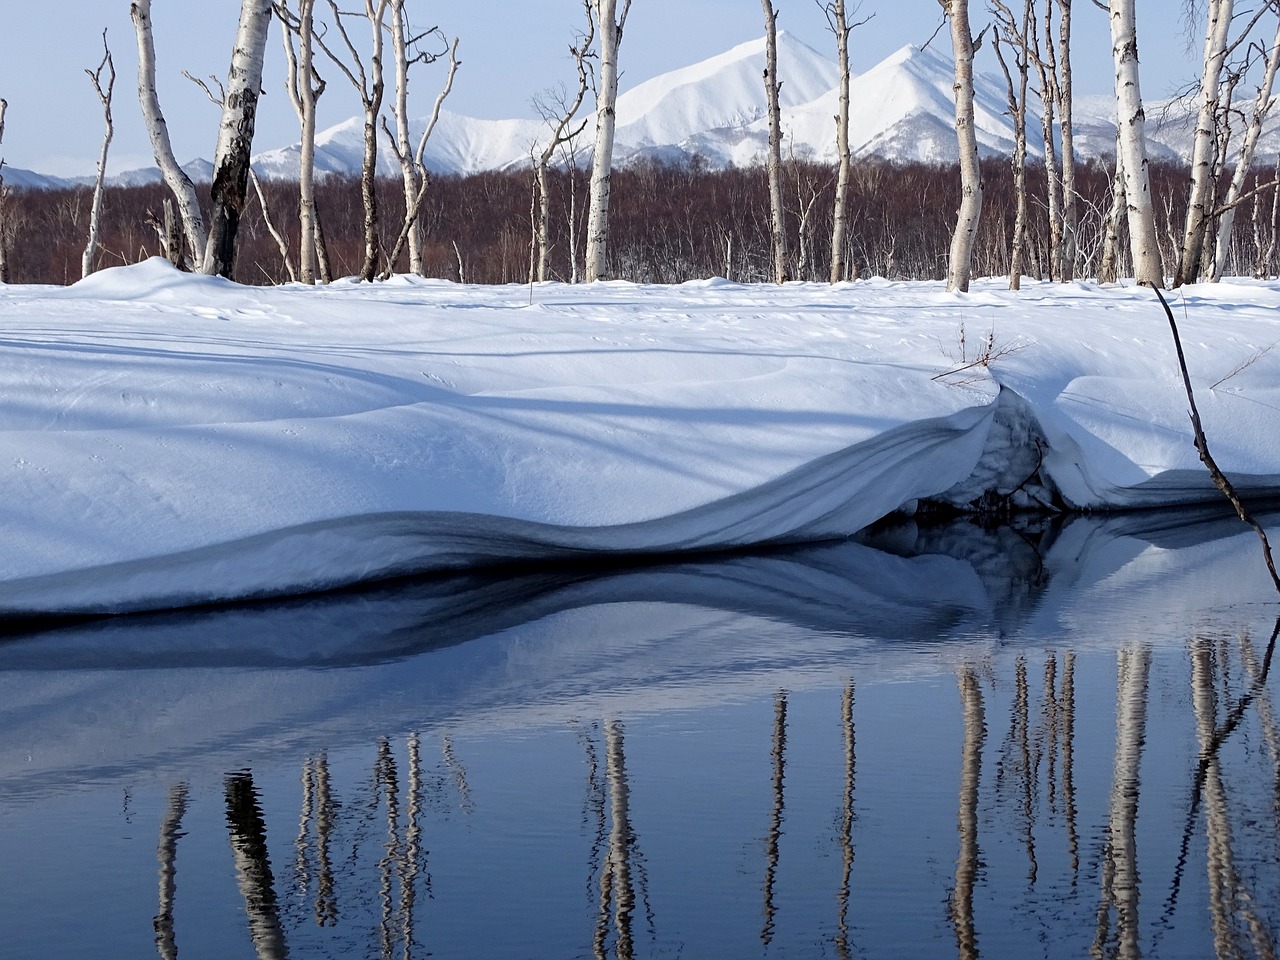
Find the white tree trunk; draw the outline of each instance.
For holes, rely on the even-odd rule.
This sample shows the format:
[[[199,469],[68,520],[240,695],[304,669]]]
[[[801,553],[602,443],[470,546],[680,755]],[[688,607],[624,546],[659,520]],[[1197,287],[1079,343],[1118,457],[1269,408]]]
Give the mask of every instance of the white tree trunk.
[[[116,77],[113,61],[106,39],[105,28],[103,34],[104,57],[96,71],[86,70],[103,107],[104,121],[104,133],[98,161],[91,208],[87,243],[82,256],[82,278],[92,274],[99,245],[102,203],[108,153],[114,130],[112,111],[113,88]],[[105,89],[103,84],[105,72]]]
[[[1216,282],[1224,273],[1229,252],[1236,211],[1235,204],[1243,192],[1244,184],[1252,166],[1263,123],[1272,106],[1272,92],[1280,60],[1280,21],[1278,21],[1276,33],[1268,53],[1263,79],[1256,96],[1254,110],[1243,141],[1235,169],[1224,200],[1225,209],[1221,215],[1218,226],[1213,269],[1211,279]]]
[[[981,214],[983,193],[974,118],[973,62],[974,46],[970,25],[967,0],[939,0],[951,22],[951,34],[955,60],[954,85],[962,196],[950,249],[947,287],[948,291],[967,292],[971,277],[972,252]]]
[[[1025,0],[1020,21],[1002,0],[990,0],[997,19],[992,36],[996,54],[1005,78],[1009,110],[1014,126],[1014,149],[1011,161],[1014,192],[1015,215],[1010,247],[1009,290],[1019,290],[1024,269],[1024,250],[1028,209],[1026,180],[1027,136],[1026,127],[1027,99],[1029,80],[1029,28],[1032,18],[1031,0]],[[1017,76],[1010,69],[1000,45],[1007,42],[1013,49]]]
[[[297,15],[290,13],[285,2],[277,6],[277,13],[282,22],[282,37],[288,68],[286,87],[300,122],[299,179],[299,235],[298,278],[304,284],[315,284],[318,254],[319,222],[315,204],[314,173],[316,102],[326,86],[314,69],[314,0],[299,0]],[[295,34],[298,42],[296,52],[293,43]]]
[[[450,93],[460,62],[457,57],[459,38],[455,36],[449,48],[450,61],[446,80],[435,101],[432,113],[423,131],[413,155],[407,153],[407,116],[402,140],[398,133],[392,147],[400,160],[406,195],[406,212],[401,229],[382,275],[382,279],[389,278],[407,240],[410,244],[411,271],[417,276],[426,276],[422,252],[423,238],[419,215],[430,181],[423,158],[428,140],[438,122],[443,103]],[[411,185],[417,188],[410,192]],[[383,119],[384,131],[387,125]],[[401,123],[397,120],[398,130]],[[398,104],[396,110],[403,107]]]
[[[193,183],[177,162],[173,152],[165,120],[160,107],[156,86],[156,68],[154,42],[151,21],[151,0],[131,0],[130,11],[137,39],[138,55],[138,94],[143,117],[151,142],[155,159],[167,184],[178,204],[193,269],[202,266],[207,238],[199,202]]]
[[[10,278],[7,251],[8,226],[7,207],[8,191],[4,184],[3,173],[3,158],[0,156],[0,283],[6,284],[10,282]],[[0,143],[3,142],[5,119],[8,104],[6,99],[0,98]]]
[[[781,139],[779,97],[780,83],[777,77],[776,16],[771,0],[761,0],[765,18],[766,32],[766,65],[764,73],[769,131],[767,168],[769,187],[774,279],[776,283],[784,283],[789,277],[789,255],[785,222],[785,210],[783,202],[781,168]]]
[[[208,241],[205,249],[202,273],[230,278],[234,269],[236,236],[247,195],[250,159],[268,30],[274,9],[271,0],[243,0],[238,28],[229,69],[215,153],[211,190],[212,204]]]
[[[621,16],[617,16],[617,0],[592,0],[599,39],[599,69],[596,117],[596,135],[590,183],[585,274],[588,283],[606,277],[607,261],[608,220],[611,186],[611,171],[615,132],[618,77],[618,52],[630,0],[624,0]]]
[[[1058,113],[1062,156],[1061,161],[1062,185],[1062,258],[1059,278],[1066,281],[1074,279],[1077,267],[1079,218],[1075,182],[1074,126],[1073,115],[1073,85],[1071,61],[1071,0],[1057,0],[1060,12],[1058,67],[1059,71],[1058,96]]]
[[[1128,227],[1134,274],[1137,283],[1157,287],[1164,285],[1149,177],[1145,138],[1145,120],[1140,89],[1134,0],[1110,0],[1109,11],[1115,73],[1115,88],[1121,159],[1123,168]]]
[[[847,196],[851,165],[849,138],[850,76],[848,41],[850,32],[844,0],[835,0],[828,9],[828,17],[836,39],[840,75],[836,124],[836,139],[838,163],[833,218],[830,282],[835,283],[843,279],[845,270],[844,253],[847,213]]]
[[[1192,149],[1190,195],[1179,262],[1174,279],[1175,287],[1198,279],[1204,239],[1216,203],[1213,168],[1217,153],[1217,119],[1221,71],[1225,57],[1233,6],[1232,0],[1208,0],[1207,21],[1199,96],[1199,108]]]

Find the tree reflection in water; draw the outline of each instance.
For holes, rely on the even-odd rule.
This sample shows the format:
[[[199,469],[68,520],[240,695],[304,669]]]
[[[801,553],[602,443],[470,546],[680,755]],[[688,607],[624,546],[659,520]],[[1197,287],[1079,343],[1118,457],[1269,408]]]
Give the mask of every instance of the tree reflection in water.
[[[138,761],[71,770],[85,795],[108,783],[94,838],[116,834],[120,786],[131,791],[129,816],[151,823],[142,880],[121,861],[85,862],[94,846],[70,821],[39,845],[64,884],[111,869],[113,893],[161,959],[201,956],[199,943],[236,942],[260,956],[462,956],[491,940],[500,954],[629,958],[672,955],[1001,956],[1193,958],[1274,957],[1280,916],[1280,737],[1270,679],[1275,642],[1271,607],[1250,603],[1194,615],[1164,610],[1173,543],[1136,577],[1115,559],[1084,599],[1055,606],[1033,630],[1025,624],[1054,585],[1051,562],[1026,586],[999,548],[984,553],[981,573],[1013,599],[1025,622],[970,604],[972,570],[938,554],[896,567],[872,596],[873,564],[846,578],[832,548],[805,554],[802,578],[780,579],[775,556],[713,566],[723,603],[699,606],[707,572],[646,570],[611,583],[576,581],[595,605],[545,604],[503,620],[494,636],[409,651],[407,627],[368,661],[302,667],[204,664],[197,680],[229,693],[245,682],[300,691],[252,756],[234,753],[268,723],[259,718],[206,739],[223,752],[182,766],[171,743]],[[134,678],[141,687],[188,680],[190,667],[138,668],[150,647],[142,642],[100,671],[27,670],[26,686],[47,682],[54,706]],[[55,717],[19,730],[37,765],[84,728]],[[1153,599],[1111,630],[1115,603],[1148,588]],[[6,824],[39,823],[40,804],[6,804]],[[482,635],[496,617],[480,592],[468,601]],[[60,891],[14,910],[23,931],[41,907]],[[0,664],[32,655],[31,648],[1,647]],[[817,613],[808,597],[818,582],[830,592]],[[105,931],[103,952],[130,956]],[[837,602],[841,591],[867,586],[857,601]],[[143,774],[168,787],[148,792]]]

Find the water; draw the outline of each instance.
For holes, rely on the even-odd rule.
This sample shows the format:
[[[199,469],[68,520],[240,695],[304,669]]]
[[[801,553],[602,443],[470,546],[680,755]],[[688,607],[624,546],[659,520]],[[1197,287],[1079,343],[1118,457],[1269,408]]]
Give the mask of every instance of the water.
[[[593,574],[569,569],[406,583],[312,600],[15,632],[0,644],[0,846],[4,957],[761,957],[1272,957],[1280,930],[1280,724],[1269,661],[1279,607],[1251,532],[1216,516],[1185,514],[1077,521],[1047,530],[889,529],[857,543]]]

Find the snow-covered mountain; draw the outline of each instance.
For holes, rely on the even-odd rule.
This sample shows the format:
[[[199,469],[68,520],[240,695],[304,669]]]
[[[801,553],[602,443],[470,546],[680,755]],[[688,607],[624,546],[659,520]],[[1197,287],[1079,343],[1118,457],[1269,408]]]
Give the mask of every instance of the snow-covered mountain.
[[[618,95],[615,159],[620,167],[649,157],[678,162],[698,157],[710,167],[747,166],[763,162],[768,140],[763,78],[765,41],[758,38],[696,64],[651,78]],[[850,144],[856,158],[945,163],[956,159],[952,63],[944,48],[905,46],[851,80]],[[777,35],[785,154],[829,163],[835,160],[834,117],[837,111],[838,68],[832,60],[789,33]],[[526,166],[550,136],[548,124],[538,119],[483,120],[445,110],[426,148],[425,163],[435,173],[465,174]],[[1009,155],[1015,140],[1003,78],[980,74],[975,79],[975,113],[980,152],[986,156]],[[1152,159],[1187,160],[1194,126],[1193,106],[1159,101],[1147,103],[1148,133]],[[1076,149],[1082,157],[1114,155],[1116,131],[1113,100],[1108,96],[1081,97],[1075,105]],[[316,164],[319,174],[357,174],[362,156],[363,120],[353,117],[317,134]],[[261,176],[281,178],[296,177],[299,149],[297,143],[260,152],[253,162]],[[73,182],[5,168],[7,182],[29,186],[63,186]],[[1277,114],[1266,125],[1258,155],[1274,155],[1280,148],[1280,118]],[[144,169],[118,175],[110,182],[126,186],[160,179],[156,169]],[[595,131],[590,121],[574,144],[579,162],[587,162]],[[380,172],[394,177],[399,169],[389,143],[380,152]],[[212,165],[198,158],[184,168],[196,179],[208,181]],[[1031,156],[1041,154],[1038,116],[1028,118]],[[425,117],[412,126],[415,144],[425,123]]]
[[[763,162],[767,145],[764,85],[765,40],[759,38],[702,62],[649,79],[618,96],[615,163],[622,166],[648,157],[680,162],[697,156],[710,167],[747,166]],[[944,163],[956,159],[952,61],[942,48],[905,46],[851,80],[850,139],[854,157]],[[835,161],[834,118],[837,111],[838,68],[832,60],[785,31],[777,36],[785,154],[825,162]],[[525,166],[548,136],[548,125],[535,119],[482,120],[445,111],[428,145],[425,160],[435,173],[468,173]],[[1013,151],[1014,133],[1003,79],[986,73],[975,76],[975,110],[979,149],[984,156],[1007,156]],[[1146,105],[1152,159],[1188,159],[1194,120],[1190,106],[1159,101]],[[1116,134],[1113,100],[1107,96],[1081,97],[1075,110],[1077,152],[1082,156],[1113,156]],[[318,135],[317,167],[325,172],[354,174],[360,168],[362,125],[356,117]],[[298,145],[260,153],[254,164],[265,176],[290,177],[296,174]],[[1268,123],[1259,154],[1280,150],[1280,118]],[[1028,117],[1029,153],[1042,156],[1038,115]],[[590,122],[575,144],[580,162],[587,161],[594,133]],[[383,173],[395,174],[394,156],[385,149],[381,159]]]

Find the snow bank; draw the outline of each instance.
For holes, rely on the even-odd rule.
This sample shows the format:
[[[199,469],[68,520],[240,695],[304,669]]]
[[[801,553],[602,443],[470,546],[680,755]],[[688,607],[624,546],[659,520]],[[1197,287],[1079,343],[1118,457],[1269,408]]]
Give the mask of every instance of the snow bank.
[[[383,284],[259,289],[177,274],[160,260],[98,274],[69,288],[0,287],[0,484],[8,548],[0,559],[0,612],[7,614],[141,610],[316,590],[379,577],[496,562],[623,552],[678,552],[842,537],[925,497],[965,503],[990,492],[1090,509],[1196,502],[1217,496],[1195,457],[1164,315],[1146,292],[1078,284],[1005,292],[993,281],[962,297],[920,282],[748,287],[717,281],[658,288],[616,283],[478,288],[402,278]],[[1182,331],[1216,457],[1247,491],[1280,492],[1274,323],[1280,286],[1242,282],[1189,289]],[[994,362],[971,366],[988,338]]]

